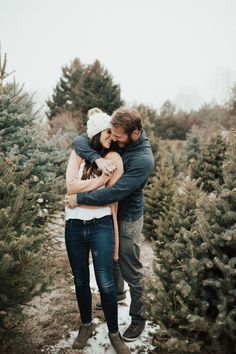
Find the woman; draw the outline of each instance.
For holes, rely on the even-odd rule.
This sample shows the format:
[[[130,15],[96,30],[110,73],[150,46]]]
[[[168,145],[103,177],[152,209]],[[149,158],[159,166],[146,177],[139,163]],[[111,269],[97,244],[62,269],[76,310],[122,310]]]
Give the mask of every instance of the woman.
[[[76,295],[82,322],[78,335],[73,344],[73,349],[83,349],[92,333],[94,329],[92,322],[92,302],[91,291],[89,281],[89,253],[91,249],[95,274],[97,283],[100,293],[102,305],[108,328],[110,341],[118,354],[123,354],[130,353],[130,351],[121,338],[118,327],[116,290],[114,284],[112,271],[113,267],[113,258],[118,259],[118,229],[116,216],[117,208],[116,202],[113,205],[97,207],[80,206],[73,209],[66,207],[66,217],[65,236],[66,246],[71,267],[74,277],[76,291]],[[123,165],[121,157],[115,152],[108,152],[112,143],[110,125],[111,117],[95,107],[88,112],[87,132],[92,147],[101,153],[102,156],[112,159],[116,165],[116,169],[111,175],[107,176],[98,171],[95,165],[91,165],[72,151],[68,164],[66,174],[67,192],[70,194],[88,191],[114,184],[123,173]],[[116,237],[116,243],[113,241]]]

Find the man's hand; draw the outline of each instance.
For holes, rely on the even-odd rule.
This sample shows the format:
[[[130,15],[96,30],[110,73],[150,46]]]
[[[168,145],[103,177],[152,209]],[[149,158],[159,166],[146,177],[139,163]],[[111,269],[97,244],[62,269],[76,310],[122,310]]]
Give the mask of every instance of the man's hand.
[[[66,194],[65,197],[65,205],[68,207],[73,208],[78,207],[77,200],[77,194],[69,194],[71,195]]]
[[[97,165],[98,169],[104,172],[104,173],[109,175],[114,172],[117,168],[117,167],[113,160],[109,159],[101,158],[97,159],[96,158],[95,162]]]

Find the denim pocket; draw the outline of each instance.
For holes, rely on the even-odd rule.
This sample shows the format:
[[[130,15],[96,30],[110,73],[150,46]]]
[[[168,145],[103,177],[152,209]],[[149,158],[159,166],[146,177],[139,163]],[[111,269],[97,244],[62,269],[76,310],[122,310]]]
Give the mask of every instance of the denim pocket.
[[[108,228],[113,228],[113,225],[112,218],[109,214],[109,216],[107,216],[97,219],[97,224],[99,227]]]
[[[65,226],[68,227],[71,223],[71,219],[69,219],[65,221]]]

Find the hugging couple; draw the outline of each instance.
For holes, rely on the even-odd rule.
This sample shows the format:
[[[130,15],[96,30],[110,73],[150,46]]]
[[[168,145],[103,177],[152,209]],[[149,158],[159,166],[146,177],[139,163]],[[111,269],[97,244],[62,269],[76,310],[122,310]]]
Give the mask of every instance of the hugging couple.
[[[108,329],[110,342],[118,354],[131,353],[125,342],[131,342],[139,338],[145,327],[146,320],[142,298],[143,292],[143,279],[142,264],[140,260],[141,234],[143,223],[143,214],[144,200],[143,189],[154,167],[154,160],[150,145],[142,126],[141,115],[137,109],[126,107],[120,107],[110,116],[95,107],[88,111],[87,133],[76,137],[73,143],[73,148],[67,166],[66,176],[67,194],[65,198],[66,208],[65,238],[67,251],[74,279],[77,300],[82,323],[78,335],[73,344],[73,349],[83,349],[93,333],[95,327],[92,321],[92,299],[89,278],[89,254],[91,250],[95,275],[101,298],[101,303],[96,306],[104,311]],[[121,337],[118,325],[118,301],[125,299],[124,281],[128,282],[131,298],[129,314],[132,321]]]

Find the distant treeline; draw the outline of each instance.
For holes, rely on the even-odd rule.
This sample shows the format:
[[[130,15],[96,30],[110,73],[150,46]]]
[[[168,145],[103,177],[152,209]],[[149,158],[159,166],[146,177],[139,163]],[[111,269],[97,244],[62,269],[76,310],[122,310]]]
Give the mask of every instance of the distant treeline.
[[[99,60],[95,60],[93,64],[87,65],[82,64],[80,59],[76,58],[70,65],[62,67],[62,74],[53,92],[52,96],[47,102],[48,109],[46,113],[52,129],[52,133],[56,132],[59,128],[80,132],[85,129],[86,117],[87,111],[91,108],[96,106],[110,114],[117,108],[127,103],[121,98],[121,90],[119,84],[114,83],[112,76],[101,64]],[[228,130],[236,127],[236,85],[231,89],[231,97],[229,101],[222,105],[215,103],[204,103],[200,109],[191,111],[177,110],[176,106],[168,100],[158,109],[140,103],[135,106],[141,111],[145,128],[152,131],[155,137],[159,137],[163,139],[174,139],[185,140],[192,127],[194,126],[208,134],[220,130]]]

